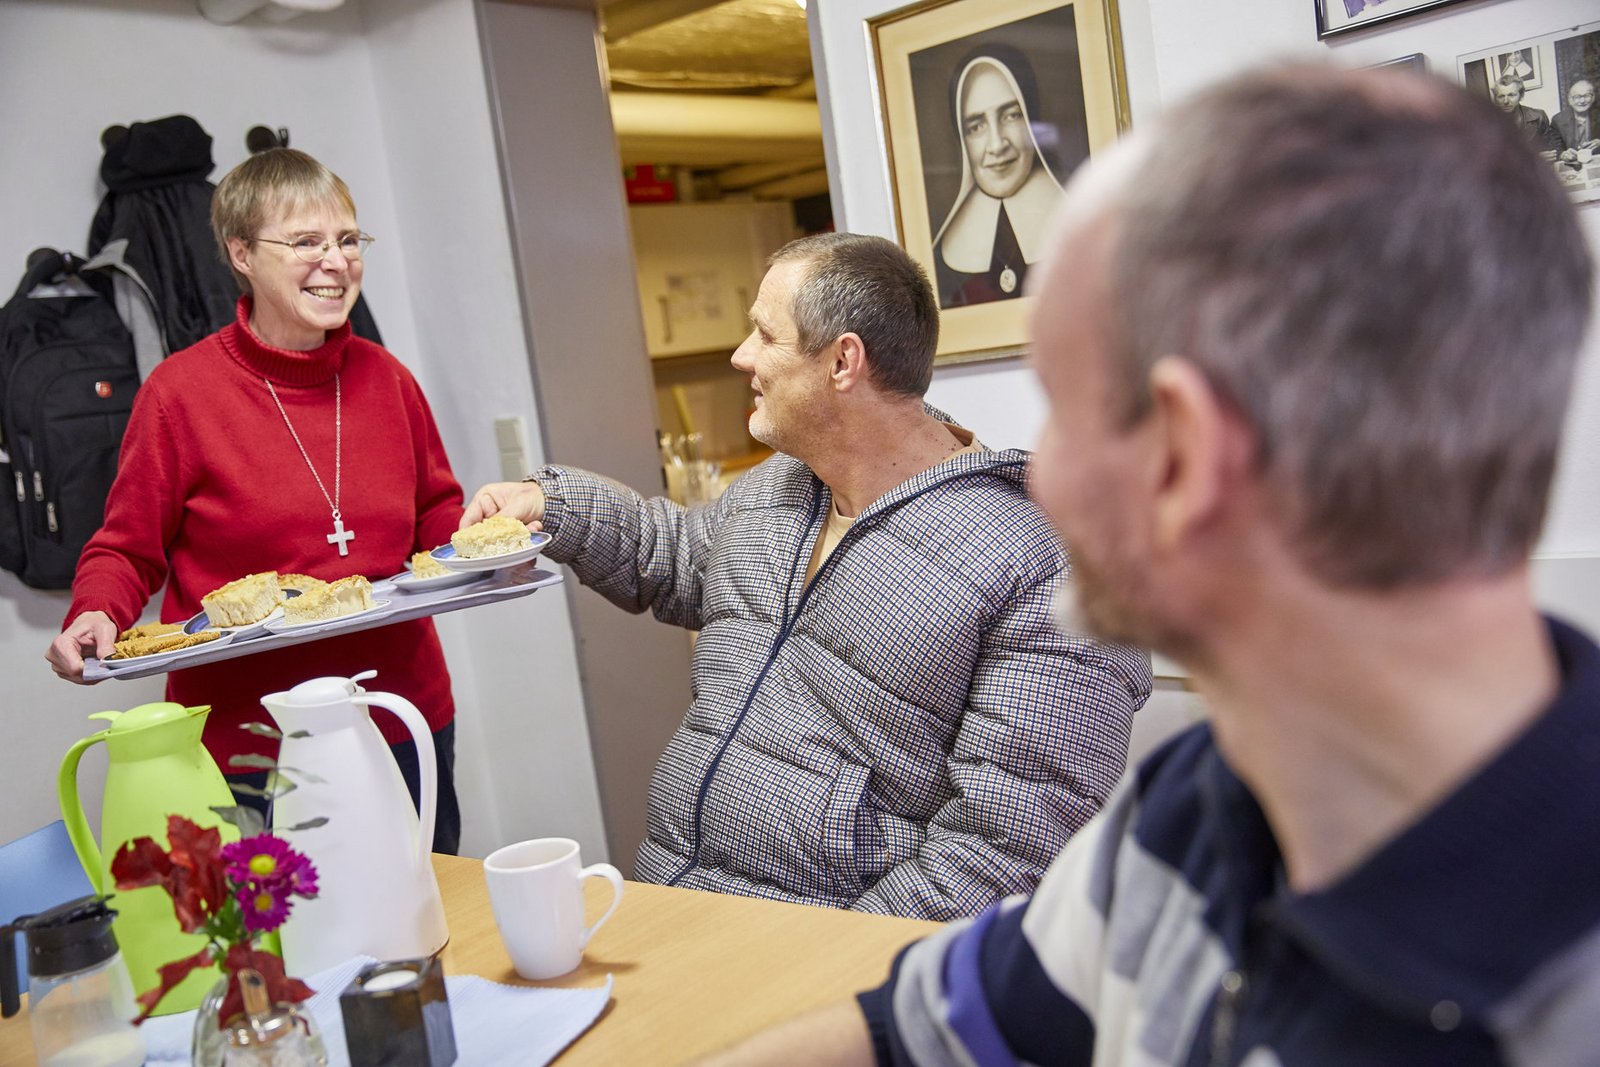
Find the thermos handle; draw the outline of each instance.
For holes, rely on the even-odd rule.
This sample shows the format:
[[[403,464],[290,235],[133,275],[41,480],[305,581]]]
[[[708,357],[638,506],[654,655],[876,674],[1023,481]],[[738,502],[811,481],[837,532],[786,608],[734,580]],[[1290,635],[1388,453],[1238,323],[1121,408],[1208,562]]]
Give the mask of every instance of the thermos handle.
[[[392,693],[362,693],[351,697],[354,703],[362,706],[382,708],[396,715],[412,734],[416,746],[420,788],[419,793],[419,817],[420,825],[418,863],[425,866],[429,863],[434,832],[437,797],[437,768],[431,731],[421,712],[409,700]]]
[[[91,745],[106,740],[110,730],[104,730],[78,740],[66,753],[59,768],[57,784],[58,802],[69,838],[95,892],[101,894],[107,892],[101,852],[90,831],[77,788],[76,773],[83,754]]]

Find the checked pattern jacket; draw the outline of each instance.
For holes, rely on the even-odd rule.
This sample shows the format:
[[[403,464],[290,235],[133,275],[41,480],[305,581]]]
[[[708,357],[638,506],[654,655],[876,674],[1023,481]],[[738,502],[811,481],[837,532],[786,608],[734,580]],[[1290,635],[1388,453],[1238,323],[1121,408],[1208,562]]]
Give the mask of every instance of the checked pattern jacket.
[[[1052,622],[1051,602],[1066,574],[1067,556],[1024,486],[1028,454],[1014,451],[961,454],[911,479],[863,511],[808,585],[803,578],[832,496],[804,463],[779,453],[750,471],[715,502],[688,509],[575,469],[546,465],[536,476],[547,497],[543,528],[554,536],[545,553],[620,607],[700,632],[692,660],[692,704],[653,772],[646,835],[635,864],[641,880],[765,898],[939,920],[975,914],[1005,894],[1032,890],[1058,849],[1098,811],[1124,769],[1132,717],[1151,692],[1150,664],[1143,652],[1060,633]]]

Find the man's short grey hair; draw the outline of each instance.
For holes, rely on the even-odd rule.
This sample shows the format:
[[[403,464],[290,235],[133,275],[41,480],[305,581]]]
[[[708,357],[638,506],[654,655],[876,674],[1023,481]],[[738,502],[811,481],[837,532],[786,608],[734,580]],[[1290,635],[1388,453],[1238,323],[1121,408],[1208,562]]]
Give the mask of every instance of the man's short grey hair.
[[[1513,73],[1509,73],[1501,76],[1495,82],[1495,86],[1503,86],[1516,89],[1519,95],[1519,97],[1525,93],[1525,83],[1521,77]]]
[[[925,271],[899,246],[881,237],[848,233],[824,233],[792,241],[772,255],[768,265],[799,261],[806,263],[804,275],[792,298],[791,313],[797,328],[800,351],[813,355],[845,333],[855,333],[862,339],[871,380],[885,391],[921,398],[930,386],[939,328],[939,307]]]
[[[1148,370],[1160,356],[1192,359],[1257,437],[1260,469],[1279,518],[1311,571],[1332,584],[1380,589],[1457,577],[1499,575],[1524,563],[1541,530],[1576,359],[1589,314],[1592,265],[1569,198],[1519,127],[1486,101],[1435,78],[1293,66],[1246,76],[1199,96],[1159,118],[1146,143],[1182,166],[1149,168],[1120,194],[1114,218],[1120,232],[1114,270],[1125,419],[1134,422],[1149,409]]]

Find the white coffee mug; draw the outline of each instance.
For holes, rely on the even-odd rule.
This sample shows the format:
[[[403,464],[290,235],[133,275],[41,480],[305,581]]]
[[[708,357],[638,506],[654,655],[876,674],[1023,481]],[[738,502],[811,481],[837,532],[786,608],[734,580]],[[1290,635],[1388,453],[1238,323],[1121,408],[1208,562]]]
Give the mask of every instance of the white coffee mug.
[[[580,868],[578,842],[563,838],[544,838],[519,842],[494,851],[483,863],[495,921],[518,975],[532,981],[559,976],[577,968],[586,944],[617,908],[623,891],[623,878],[618,870],[605,862]],[[597,922],[586,928],[582,881],[591,877],[604,877],[614,889],[611,904]]]

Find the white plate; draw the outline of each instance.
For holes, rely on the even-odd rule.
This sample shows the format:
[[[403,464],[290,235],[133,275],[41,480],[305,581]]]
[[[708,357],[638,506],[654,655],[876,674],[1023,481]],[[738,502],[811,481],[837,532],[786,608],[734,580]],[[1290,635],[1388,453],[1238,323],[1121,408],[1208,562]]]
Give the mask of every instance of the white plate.
[[[102,666],[113,672],[127,668],[152,666],[164,663],[194,651],[219,647],[228,644],[234,637],[233,633],[224,631],[219,637],[213,640],[184,648],[161,651],[140,656],[125,658],[109,658],[100,661]]]
[[[456,586],[482,580],[483,574],[466,571],[457,571],[425,578],[418,578],[410,570],[388,579],[396,591],[404,593],[420,593],[432,590]]]
[[[448,569],[457,572],[473,572],[490,571],[519,564],[535,559],[544,546],[552,539],[550,534],[542,531],[530,534],[530,542],[527,547],[511,552],[489,557],[469,559],[458,558],[453,545],[447,544],[430,551],[430,556]]]
[[[281,619],[267,626],[268,632],[275,634],[293,633],[305,631],[372,616],[386,612],[392,603],[388,600],[376,599],[372,608],[330,618],[314,620],[301,623],[290,623]]]
[[[231,634],[237,637],[249,636],[267,629],[268,625],[283,618],[283,609],[279,606],[262,619],[246,625],[230,627],[212,627],[206,611],[202,610],[188,620],[184,625],[184,632],[191,635],[210,629],[214,629],[226,634]]]

